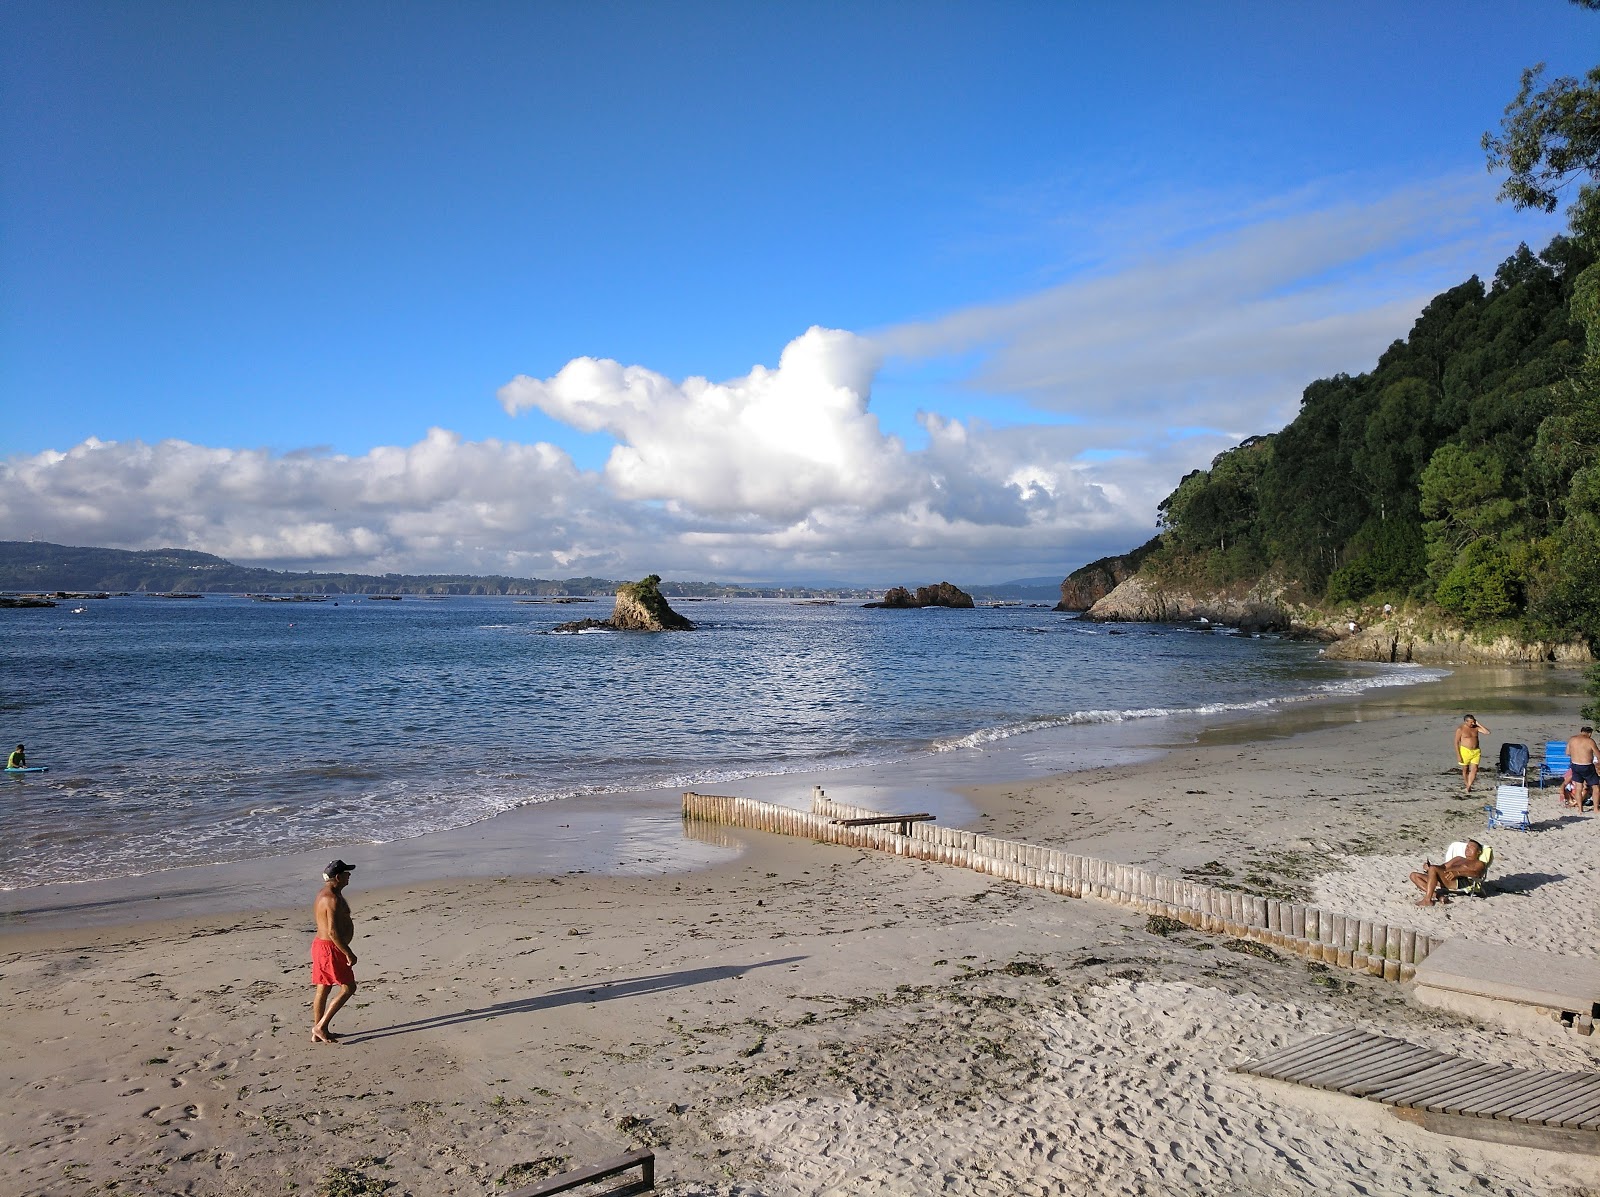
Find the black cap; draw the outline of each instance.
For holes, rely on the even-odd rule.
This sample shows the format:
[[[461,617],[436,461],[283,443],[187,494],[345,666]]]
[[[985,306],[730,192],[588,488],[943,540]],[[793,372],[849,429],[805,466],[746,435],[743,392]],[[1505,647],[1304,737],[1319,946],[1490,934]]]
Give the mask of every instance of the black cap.
[[[323,872],[324,877],[330,879],[336,875],[353,871],[355,866],[336,858],[326,866]]]

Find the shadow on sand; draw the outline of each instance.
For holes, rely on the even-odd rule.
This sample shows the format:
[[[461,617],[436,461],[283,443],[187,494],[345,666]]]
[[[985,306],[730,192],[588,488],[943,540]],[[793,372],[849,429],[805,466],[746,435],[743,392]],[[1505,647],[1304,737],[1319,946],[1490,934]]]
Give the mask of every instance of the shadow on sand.
[[[1546,884],[1567,880],[1566,875],[1537,872],[1522,872],[1508,875],[1491,876],[1486,883],[1490,896],[1496,893],[1526,894]]]
[[[354,1044],[417,1031],[444,1027],[509,1015],[527,1013],[578,1003],[591,1003],[634,997],[738,977],[753,969],[797,962],[808,957],[794,956],[751,964],[710,967],[567,987],[528,998],[480,1008],[471,1008],[371,1030],[342,1033],[342,1043]]]

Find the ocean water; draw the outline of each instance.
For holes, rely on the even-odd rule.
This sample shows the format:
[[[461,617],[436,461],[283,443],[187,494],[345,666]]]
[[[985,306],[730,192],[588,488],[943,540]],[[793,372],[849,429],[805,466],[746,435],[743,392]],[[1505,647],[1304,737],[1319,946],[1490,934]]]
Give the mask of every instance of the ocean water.
[[[470,824],[527,804],[651,788],[723,788],[744,778],[910,761],[920,769],[1007,744],[1119,724],[1158,729],[1175,717],[1260,708],[1439,678],[1441,671],[1323,661],[1314,645],[1197,626],[1095,625],[1038,607],[887,611],[766,599],[675,603],[701,630],[684,634],[551,634],[558,622],[609,613],[609,604],[525,605],[504,597],[267,603],[214,595],[193,601],[133,596],[0,612],[0,745],[26,741],[30,763],[50,766],[48,774],[0,776],[0,889],[132,876],[186,865],[235,861],[335,845],[393,842]]]

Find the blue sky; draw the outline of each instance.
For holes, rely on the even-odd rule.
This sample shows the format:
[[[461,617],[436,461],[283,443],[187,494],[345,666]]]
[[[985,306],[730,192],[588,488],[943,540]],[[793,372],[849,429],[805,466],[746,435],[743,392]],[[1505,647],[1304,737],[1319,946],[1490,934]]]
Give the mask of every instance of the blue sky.
[[[1225,446],[1285,424],[1312,378],[1367,369],[1431,295],[1558,231],[1560,221],[1499,206],[1478,145],[1532,63],[1579,75],[1598,59],[1600,16],[1560,0],[1484,3],[1195,4],[64,3],[1,7],[0,340],[0,537],[133,547],[180,546],[277,567],[923,582],[1057,574],[1150,535],[1156,501]]]

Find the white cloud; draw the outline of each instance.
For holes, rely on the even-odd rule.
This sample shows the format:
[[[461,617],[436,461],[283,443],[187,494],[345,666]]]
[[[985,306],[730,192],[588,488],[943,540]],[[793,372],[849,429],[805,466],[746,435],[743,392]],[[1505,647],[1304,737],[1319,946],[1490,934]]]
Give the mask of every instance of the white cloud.
[[[88,440],[71,450],[0,460],[0,536],[122,547],[188,547],[270,567],[628,577],[654,571],[673,578],[827,578],[889,584],[1060,573],[1088,559],[1133,547],[1152,532],[1155,506],[1183,474],[1247,435],[1278,429],[1294,414],[1301,388],[1318,375],[1369,368],[1384,345],[1404,333],[1427,297],[1508,249],[1483,232],[1478,189],[1450,183],[1371,201],[1250,213],[1231,228],[1034,294],[868,335],[813,327],[784,348],[776,364],[721,383],[694,376],[677,382],[643,366],[579,357],[550,378],[515,377],[498,394],[508,415],[535,409],[584,433],[604,433],[616,443],[601,471],[583,471],[555,445],[467,440],[437,428],[415,445],[377,447],[360,456]],[[925,446],[914,448],[882,428],[871,404],[882,362],[959,354],[975,360],[956,401],[917,416]],[[1044,417],[999,424],[975,414],[993,394],[1034,406]]]
[[[1166,428],[1215,428],[1231,441],[1280,428],[1295,414],[1303,387],[1317,377],[1369,369],[1389,342],[1405,333],[1427,299],[1464,279],[1463,263],[1496,262],[1516,241],[1485,228],[1494,190],[1482,177],[1454,178],[1369,199],[1318,204],[1306,194],[1269,205],[1204,236],[1169,227],[1168,245],[1141,245],[1134,255],[1092,274],[1003,303],[975,306],[935,319],[888,328],[874,337],[886,353],[922,357],[982,350],[983,361],[968,382],[975,390],[1018,397],[1042,410],[1071,414],[1091,422],[1100,444],[1139,448]]]
[[[239,562],[375,570],[496,569],[513,557],[555,569],[558,551],[589,536],[604,542],[616,521],[613,504],[554,445],[464,441],[453,433],[436,428],[410,447],[379,447],[360,457],[203,447],[180,441],[115,443],[89,439],[66,453],[52,452],[0,462],[0,527],[8,537],[116,547],[180,547],[211,552]]]
[[[850,333],[814,327],[785,347],[775,370],[758,366],[741,378],[717,384],[696,376],[677,383],[645,368],[589,358],[576,359],[547,381],[519,375],[499,391],[501,404],[510,415],[534,407],[585,432],[606,431],[618,441],[603,469],[607,484],[618,497],[635,500],[663,500],[685,511],[712,516],[747,514],[774,521],[798,520],[817,507],[847,506],[869,511],[901,508],[917,489],[916,473],[899,439],[883,435],[867,404],[878,355],[871,343]]]

